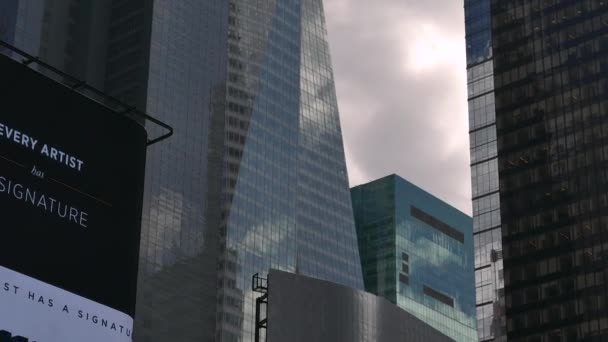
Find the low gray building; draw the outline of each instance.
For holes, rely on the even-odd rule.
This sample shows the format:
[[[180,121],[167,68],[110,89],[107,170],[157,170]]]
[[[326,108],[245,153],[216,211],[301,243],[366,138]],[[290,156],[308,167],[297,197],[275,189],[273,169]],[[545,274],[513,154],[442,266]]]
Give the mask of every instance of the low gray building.
[[[381,297],[365,292],[329,282],[295,274],[274,270],[270,270],[267,289],[267,306],[265,311],[263,305],[260,316],[267,312],[267,317],[259,317],[262,326],[266,326],[267,342],[373,342],[433,342],[454,341],[430,326]]]

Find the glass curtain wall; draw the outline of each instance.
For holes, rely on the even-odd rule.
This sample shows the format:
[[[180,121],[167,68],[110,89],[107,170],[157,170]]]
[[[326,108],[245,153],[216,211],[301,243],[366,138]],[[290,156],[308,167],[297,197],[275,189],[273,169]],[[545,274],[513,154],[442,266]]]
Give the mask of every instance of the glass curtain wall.
[[[475,259],[475,277],[478,337],[480,341],[505,341],[504,280],[503,275],[502,244],[497,149],[497,140],[495,104],[490,0],[465,0],[465,8],[467,56],[467,70],[471,163],[473,207]]]
[[[492,0],[494,65],[499,161],[507,317],[507,334],[510,341],[603,341],[608,339],[608,97],[608,2],[603,0]]]
[[[362,280],[344,156],[337,104],[325,28],[322,0],[232,0],[229,7],[228,56],[222,184],[222,214],[220,226],[220,262],[217,341],[251,341],[254,331],[255,295],[251,290],[251,278],[254,273],[266,274],[270,268],[298,273],[362,289]]]

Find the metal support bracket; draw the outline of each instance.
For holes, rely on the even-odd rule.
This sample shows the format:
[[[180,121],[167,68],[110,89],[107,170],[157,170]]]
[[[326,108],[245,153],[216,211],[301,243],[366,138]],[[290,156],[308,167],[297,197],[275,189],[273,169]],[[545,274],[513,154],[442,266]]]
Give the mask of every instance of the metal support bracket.
[[[254,342],[261,342],[261,330],[263,329],[267,332],[268,324],[268,319],[267,315],[268,305],[268,279],[262,278],[256,273],[252,279],[252,290],[258,293],[262,293],[262,296],[256,298],[256,305],[255,328],[255,335]],[[262,318],[262,312],[266,313],[264,318]]]
[[[97,102],[116,113],[121,114],[129,114],[161,127],[167,132],[155,138],[148,138],[147,147],[164,140],[172,136],[174,132],[173,128],[167,124],[145,113],[140,111],[133,107],[128,105],[121,101],[89,85],[84,81],[76,78],[42,61],[37,57],[31,55],[0,39],[0,53],[5,55],[10,58],[18,61],[27,66],[34,64],[38,66],[45,71],[62,77],[66,81],[59,83]],[[116,110],[105,103],[112,103],[123,110]],[[20,60],[6,52],[7,50],[20,56]],[[104,100],[102,102],[89,95],[93,94]],[[145,128],[144,124],[140,122],[138,123]],[[32,69],[39,72],[41,70]]]

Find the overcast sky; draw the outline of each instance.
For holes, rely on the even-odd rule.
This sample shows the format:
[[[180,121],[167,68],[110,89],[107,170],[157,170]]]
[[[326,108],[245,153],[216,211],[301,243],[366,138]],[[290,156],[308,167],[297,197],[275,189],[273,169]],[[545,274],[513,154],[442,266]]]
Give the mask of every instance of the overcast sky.
[[[466,98],[466,72],[463,1],[459,0],[325,0],[326,16],[342,123],[350,182],[352,186],[367,182],[389,174],[396,173],[468,214],[471,213],[471,194],[469,160],[468,121]]]

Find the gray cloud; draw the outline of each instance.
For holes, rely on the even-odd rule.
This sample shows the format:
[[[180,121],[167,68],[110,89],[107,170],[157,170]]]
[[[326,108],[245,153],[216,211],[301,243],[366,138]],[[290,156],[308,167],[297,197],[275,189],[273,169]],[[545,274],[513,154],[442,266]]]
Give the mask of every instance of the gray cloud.
[[[471,213],[468,131],[468,118],[466,102],[466,73],[463,6],[461,1],[447,0],[325,0],[326,14],[344,136],[351,185],[361,184],[391,173],[398,174],[467,213]]]

